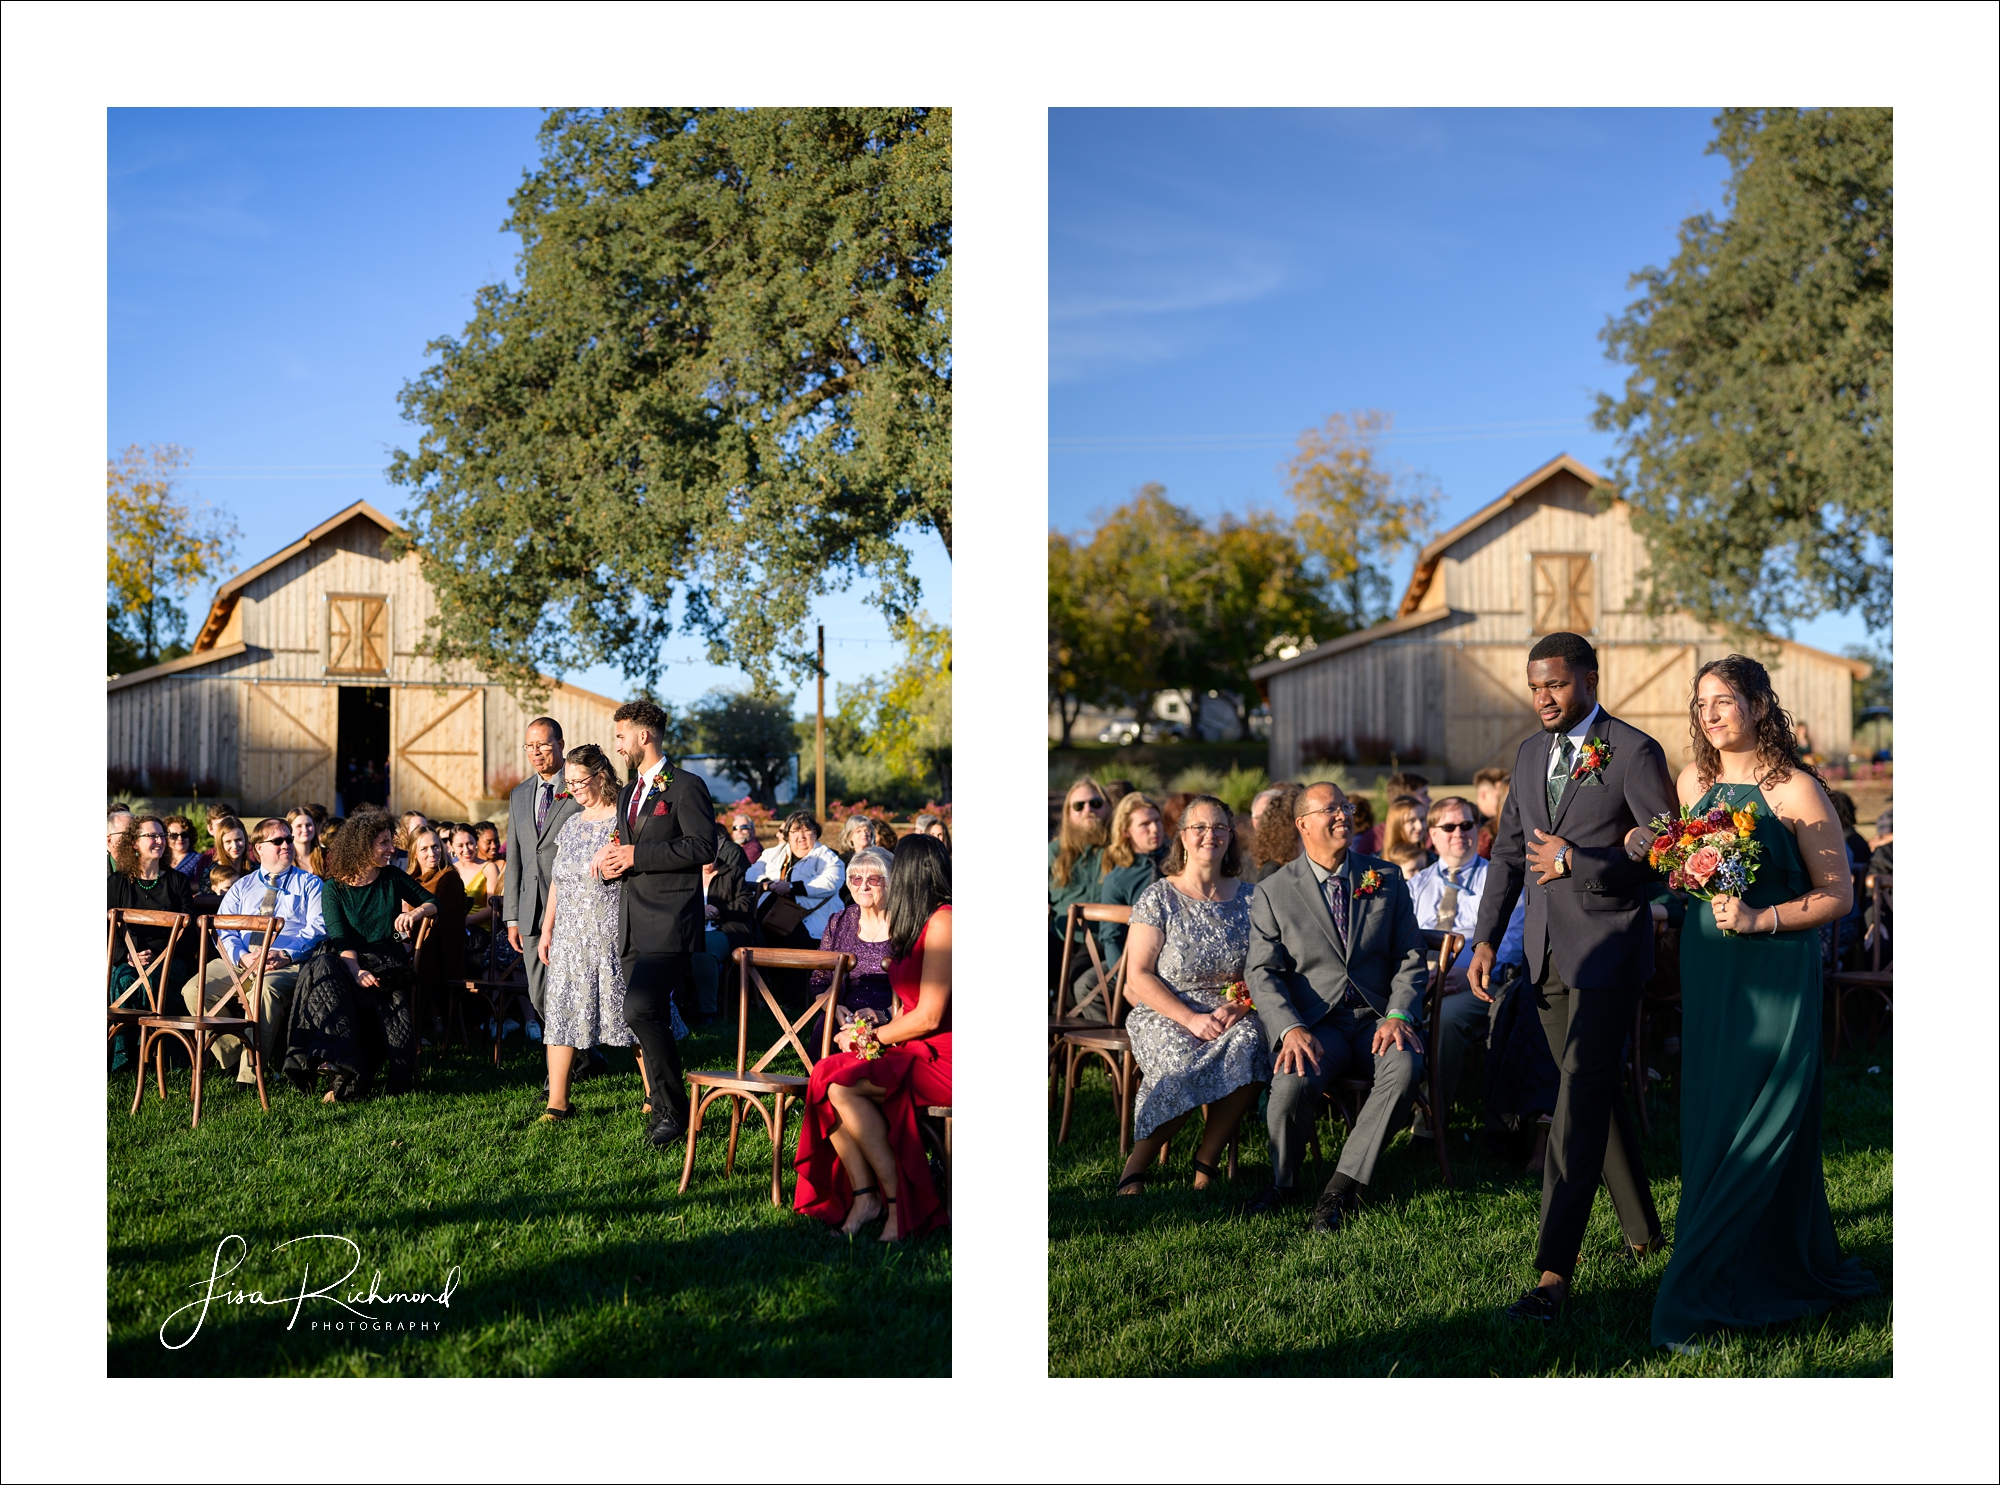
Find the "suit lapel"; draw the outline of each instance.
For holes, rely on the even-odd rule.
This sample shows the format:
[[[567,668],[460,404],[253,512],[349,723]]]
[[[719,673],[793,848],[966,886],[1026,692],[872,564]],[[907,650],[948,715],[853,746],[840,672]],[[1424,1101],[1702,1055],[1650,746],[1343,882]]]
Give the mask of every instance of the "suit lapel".
[[[1550,827],[1550,834],[1559,834],[1559,828],[1572,803],[1582,786],[1573,776],[1566,786]],[[1593,725],[1586,730],[1585,741],[1594,736],[1604,736],[1610,719],[1609,715],[1600,708],[1593,719]],[[1580,762],[1580,750],[1577,760],[1572,763],[1572,774]],[[1555,740],[1551,736],[1550,745],[1552,751]],[[1547,764],[1545,759],[1544,769],[1546,773]]]
[[[1309,915],[1319,926],[1337,959],[1345,966],[1347,958],[1346,949],[1340,942],[1331,914],[1316,877],[1307,858],[1302,854],[1297,860],[1299,867],[1295,880]],[[1345,888],[1342,879],[1335,878],[1336,888]],[[1353,924],[1352,901],[1350,897],[1350,930]]]
[[[1549,834],[1554,834],[1554,824],[1548,806],[1548,777],[1555,735],[1543,732],[1534,751],[1536,763],[1536,785],[1529,795],[1534,801],[1534,814],[1542,820],[1542,829]],[[1533,823],[1529,820],[1523,836],[1528,844],[1533,844]]]

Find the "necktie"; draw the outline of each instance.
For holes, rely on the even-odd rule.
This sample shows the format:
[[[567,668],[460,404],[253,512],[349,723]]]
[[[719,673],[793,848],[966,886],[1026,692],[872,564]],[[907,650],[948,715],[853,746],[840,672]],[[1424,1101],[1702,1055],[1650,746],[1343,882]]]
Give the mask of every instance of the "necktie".
[[[1459,875],[1457,869],[1446,869],[1443,875],[1445,884],[1440,898],[1434,928],[1450,931],[1455,927],[1459,881]]]
[[[630,806],[629,825],[635,830],[639,814],[640,804],[647,790],[647,780],[643,773],[635,784],[631,798]]]
[[[1344,953],[1349,947],[1349,905],[1343,882],[1339,877],[1329,875],[1322,885],[1322,890],[1334,923],[1337,939]]]
[[[536,824],[537,834],[541,833],[545,826],[551,802],[552,785],[545,780],[538,785],[538,799],[536,813]]]
[[[1569,735],[1565,734],[1559,738],[1556,750],[1554,766],[1547,785],[1550,817],[1553,819],[1569,779],[1574,751],[1574,745]]]

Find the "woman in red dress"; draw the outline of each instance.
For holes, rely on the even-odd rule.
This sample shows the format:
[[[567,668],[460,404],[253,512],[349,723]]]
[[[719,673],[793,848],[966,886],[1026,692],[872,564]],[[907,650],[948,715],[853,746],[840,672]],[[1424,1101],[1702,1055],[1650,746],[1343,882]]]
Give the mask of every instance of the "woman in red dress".
[[[949,851],[931,836],[912,834],[898,843],[888,887],[889,945],[887,967],[897,1015],[880,1028],[841,1031],[838,1050],[813,1068],[795,1163],[797,1174],[795,1209],[852,1233],[886,1213],[881,1240],[894,1241],[944,1225],[949,1220],[932,1180],[917,1119],[926,1106],[951,1104],[951,871]]]

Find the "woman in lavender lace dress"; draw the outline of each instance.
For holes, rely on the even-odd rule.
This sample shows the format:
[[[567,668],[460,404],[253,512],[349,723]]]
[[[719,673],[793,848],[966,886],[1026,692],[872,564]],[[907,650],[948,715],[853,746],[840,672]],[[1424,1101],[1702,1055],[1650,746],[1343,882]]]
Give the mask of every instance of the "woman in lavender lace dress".
[[[1131,965],[1125,993],[1132,1006],[1125,1026],[1144,1077],[1135,1108],[1136,1143],[1117,1187],[1118,1195],[1143,1193],[1148,1172],[1164,1142],[1203,1104],[1208,1112],[1195,1162],[1195,1190],[1205,1189],[1218,1173],[1215,1163],[1273,1071],[1268,1048],[1248,999],[1232,999],[1227,992],[1244,977],[1254,885],[1238,879],[1239,856],[1229,807],[1211,796],[1194,796],[1182,810],[1163,874],[1133,905],[1125,951]]]
[[[637,1040],[623,1019],[625,991],[618,942],[619,887],[590,874],[589,863],[609,839],[615,820],[618,785],[611,763],[600,748],[586,743],[565,755],[567,788],[583,808],[561,826],[538,954],[546,968],[543,1032],[549,1083],[546,1123],[572,1118],[568,1094],[573,1065],[582,1052],[594,1046],[633,1046]],[[676,1009],[671,1030],[677,1039],[687,1034]]]

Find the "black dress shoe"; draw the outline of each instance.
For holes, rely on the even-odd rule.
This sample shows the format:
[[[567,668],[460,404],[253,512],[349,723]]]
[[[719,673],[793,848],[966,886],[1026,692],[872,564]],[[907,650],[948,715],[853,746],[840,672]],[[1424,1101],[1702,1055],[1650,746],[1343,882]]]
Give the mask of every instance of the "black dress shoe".
[[[1619,1255],[1628,1262],[1637,1263],[1664,1250],[1665,1245],[1664,1238],[1656,1238],[1642,1244],[1634,1244],[1627,1242],[1620,1242]]]
[[[1295,1189],[1270,1186],[1249,1201],[1244,1208],[1244,1216],[1256,1217],[1269,1215],[1298,1200]]]
[[[1523,1320],[1536,1321],[1546,1326],[1554,1323],[1559,1317],[1566,1298],[1566,1290],[1538,1287],[1528,1290],[1504,1312],[1508,1317]]]
[[[1349,1205],[1339,1197],[1331,1194],[1323,1194],[1316,1203],[1309,1229],[1313,1234],[1333,1234],[1341,1228],[1351,1213]]]
[[[685,1139],[687,1126],[684,1117],[669,1108],[657,1112],[651,1117],[646,1133],[649,1141],[658,1148],[669,1148],[679,1144]]]

